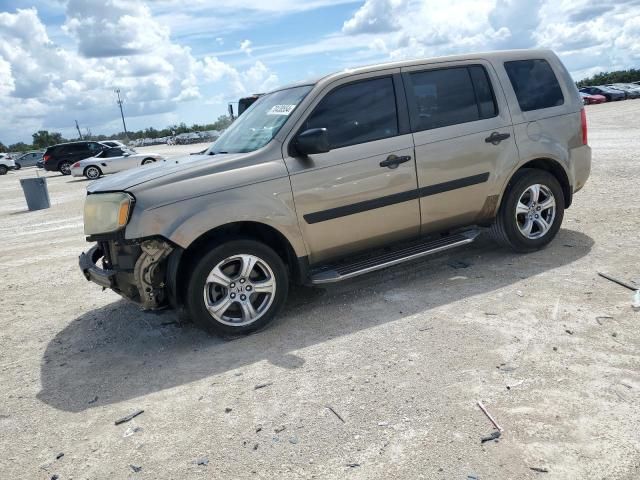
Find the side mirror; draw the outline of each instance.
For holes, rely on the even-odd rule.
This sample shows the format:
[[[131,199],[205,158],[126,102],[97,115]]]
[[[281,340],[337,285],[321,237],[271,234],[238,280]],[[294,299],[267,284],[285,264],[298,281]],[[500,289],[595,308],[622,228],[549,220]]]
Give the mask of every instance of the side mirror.
[[[330,148],[328,132],[326,128],[312,128],[314,129],[309,129],[301,133],[295,138],[294,145],[297,152],[301,155],[308,155],[312,154],[325,153],[330,151]]]

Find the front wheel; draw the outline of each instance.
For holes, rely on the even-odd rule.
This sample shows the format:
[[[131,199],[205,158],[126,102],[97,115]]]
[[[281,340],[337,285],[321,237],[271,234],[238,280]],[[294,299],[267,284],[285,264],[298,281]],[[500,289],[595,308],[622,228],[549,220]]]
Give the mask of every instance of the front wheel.
[[[550,172],[534,169],[521,169],[509,183],[496,218],[490,230],[493,237],[500,243],[518,252],[531,252],[541,249],[553,240],[560,228],[564,212],[564,197],[562,189],[558,181]]]
[[[0,165],[0,175],[6,175],[8,171],[8,168],[4,165]]]
[[[22,167],[20,163],[19,162],[15,162],[15,170],[20,170]]]
[[[155,162],[155,160],[151,158],[147,158],[142,161],[142,165],[145,165],[150,164]]]
[[[285,303],[288,292],[288,276],[286,266],[282,260],[270,247],[252,240],[234,240],[214,248],[200,259],[192,271],[186,296],[187,309],[191,317],[197,325],[215,334],[228,335],[248,334],[265,326],[272,321]]]

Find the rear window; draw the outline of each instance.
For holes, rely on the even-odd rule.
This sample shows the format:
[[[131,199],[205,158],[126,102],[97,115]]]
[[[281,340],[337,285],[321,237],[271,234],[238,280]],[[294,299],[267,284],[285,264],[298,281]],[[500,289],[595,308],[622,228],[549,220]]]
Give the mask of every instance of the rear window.
[[[497,115],[497,108],[490,82],[484,67],[476,65],[409,73],[413,101],[411,105],[412,115],[412,126],[414,131],[426,130],[475,121],[493,117]]]
[[[505,68],[515,92],[520,108],[523,112],[553,107],[564,104],[564,99],[561,88],[555,75],[551,67],[547,61],[542,59],[533,59],[531,60],[524,60],[505,62]]]

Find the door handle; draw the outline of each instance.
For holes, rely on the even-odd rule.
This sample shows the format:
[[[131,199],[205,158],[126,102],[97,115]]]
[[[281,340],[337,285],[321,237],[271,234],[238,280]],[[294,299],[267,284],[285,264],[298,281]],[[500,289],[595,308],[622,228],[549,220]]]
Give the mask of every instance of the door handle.
[[[389,155],[386,159],[379,163],[380,167],[387,167],[391,169],[397,168],[399,164],[407,162],[411,160],[411,156],[403,156]]]
[[[498,145],[500,142],[509,138],[510,138],[510,134],[508,133],[500,133],[493,131],[489,137],[485,138],[485,143],[490,143],[494,145]]]

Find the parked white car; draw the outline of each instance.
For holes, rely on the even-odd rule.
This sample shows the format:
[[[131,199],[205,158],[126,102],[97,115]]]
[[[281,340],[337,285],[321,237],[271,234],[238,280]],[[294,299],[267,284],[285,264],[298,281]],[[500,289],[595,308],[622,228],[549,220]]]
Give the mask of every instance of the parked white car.
[[[96,179],[105,174],[114,173],[159,161],[167,161],[164,157],[155,153],[138,153],[133,149],[118,147],[114,147],[103,151],[94,156],[80,161],[73,164],[71,168],[71,174],[75,177],[85,177],[92,180]]]
[[[0,175],[5,175],[10,170],[11,170],[15,169],[16,165],[14,160],[10,158],[7,154],[1,153],[0,154]]]

